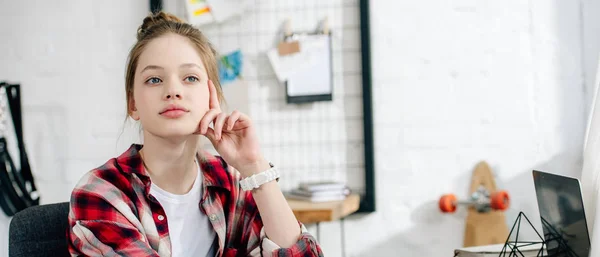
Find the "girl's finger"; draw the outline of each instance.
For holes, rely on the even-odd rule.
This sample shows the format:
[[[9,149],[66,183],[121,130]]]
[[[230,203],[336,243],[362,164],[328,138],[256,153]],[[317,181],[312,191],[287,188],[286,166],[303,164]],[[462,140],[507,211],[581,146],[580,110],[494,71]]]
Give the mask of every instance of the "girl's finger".
[[[204,135],[210,140],[213,145],[217,145],[215,144],[219,141],[216,138],[215,132],[212,128],[208,128],[205,134]]]
[[[227,114],[225,113],[220,113],[216,118],[215,122],[214,123],[214,129],[217,141],[218,140],[222,139],[221,138],[223,127],[224,124],[226,119],[227,119]]]
[[[220,111],[215,109],[211,109],[204,115],[200,122],[199,127],[200,133],[203,134],[207,133],[207,129],[208,129],[211,122],[219,115]]]
[[[220,111],[221,110],[219,100],[217,91],[215,86],[211,79],[208,81],[209,91],[209,96],[210,94],[209,101],[209,108],[212,109],[216,109]]]
[[[227,130],[230,131],[232,130],[236,122],[240,117],[241,113],[239,111],[235,110],[234,110],[230,116],[228,117],[227,122]]]

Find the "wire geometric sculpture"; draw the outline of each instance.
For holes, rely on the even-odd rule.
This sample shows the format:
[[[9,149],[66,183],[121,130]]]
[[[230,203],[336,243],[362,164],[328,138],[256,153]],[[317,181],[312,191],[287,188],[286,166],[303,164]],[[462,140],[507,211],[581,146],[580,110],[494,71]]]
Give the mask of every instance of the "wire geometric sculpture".
[[[548,245],[552,245],[552,251],[558,251],[552,254],[552,256],[577,257],[577,255],[567,244],[567,240],[561,235],[565,233],[560,233],[548,222],[542,217],[542,224],[547,232],[549,231],[544,239],[531,223],[531,222],[523,212],[520,212],[513,225],[502,250],[500,253],[499,257],[525,257],[520,248],[522,248],[533,245],[541,245],[536,256],[540,257],[545,256],[549,256],[551,255],[545,255],[544,249],[549,249]],[[540,241],[519,241],[519,234],[521,227],[521,221],[523,217],[539,237]],[[516,232],[514,241],[510,239],[513,232]]]

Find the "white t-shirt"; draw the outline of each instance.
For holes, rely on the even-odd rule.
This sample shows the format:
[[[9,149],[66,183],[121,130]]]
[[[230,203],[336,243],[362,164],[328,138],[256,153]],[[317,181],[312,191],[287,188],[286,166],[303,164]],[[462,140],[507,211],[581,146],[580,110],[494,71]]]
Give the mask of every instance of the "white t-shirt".
[[[215,256],[216,250],[216,234],[208,218],[199,208],[202,192],[202,173],[196,160],[198,166],[196,179],[190,191],[186,194],[180,195],[170,193],[160,188],[152,182],[151,186],[150,193],[156,198],[163,208],[167,217],[168,230],[172,247],[172,257],[195,256]]]

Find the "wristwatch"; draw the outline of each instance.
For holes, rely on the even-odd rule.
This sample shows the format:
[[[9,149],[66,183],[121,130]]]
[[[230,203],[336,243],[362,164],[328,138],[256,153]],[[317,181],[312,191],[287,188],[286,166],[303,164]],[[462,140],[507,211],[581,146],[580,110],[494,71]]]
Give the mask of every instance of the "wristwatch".
[[[255,174],[240,181],[240,184],[243,190],[247,191],[248,190],[252,190],[259,187],[263,184],[267,183],[274,180],[278,181],[280,176],[279,172],[275,166],[271,163],[269,163],[270,167],[268,170]]]

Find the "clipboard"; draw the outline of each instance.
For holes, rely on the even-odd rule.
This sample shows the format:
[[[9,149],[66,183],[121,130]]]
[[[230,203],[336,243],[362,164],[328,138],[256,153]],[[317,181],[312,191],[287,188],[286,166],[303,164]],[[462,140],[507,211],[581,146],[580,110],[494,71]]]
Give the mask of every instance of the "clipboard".
[[[284,37],[283,42],[287,42],[291,44],[298,41],[300,49],[300,53],[307,54],[306,60],[311,65],[305,65],[298,71],[289,76],[285,82],[286,96],[287,103],[305,103],[321,101],[332,101],[334,79],[333,77],[332,34],[326,26],[323,31],[310,33],[306,32],[302,33],[287,33]]]

